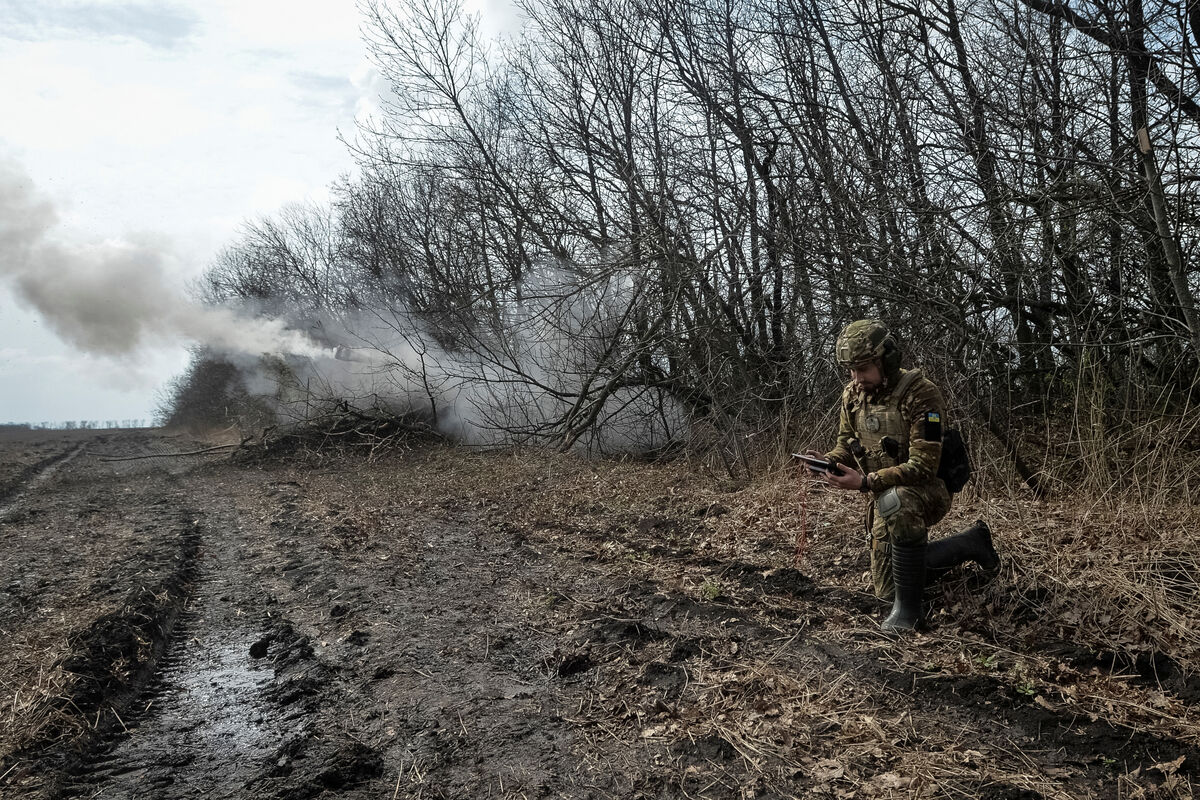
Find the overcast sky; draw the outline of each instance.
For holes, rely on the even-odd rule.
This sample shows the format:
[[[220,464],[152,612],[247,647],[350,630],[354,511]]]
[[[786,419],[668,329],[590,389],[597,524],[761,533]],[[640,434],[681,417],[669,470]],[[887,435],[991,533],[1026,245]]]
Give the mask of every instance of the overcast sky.
[[[57,221],[49,236],[70,246],[153,241],[168,254],[169,278],[181,285],[204,269],[243,221],[273,214],[285,203],[328,198],[328,185],[354,167],[338,133],[353,134],[355,116],[373,113],[382,84],[364,55],[355,0],[74,0],[0,0],[0,158],[27,175],[30,188],[52,205]],[[183,345],[139,351],[120,360],[84,355],[60,341],[40,317],[0,283],[0,422],[150,418],[160,386],[187,363]],[[468,2],[483,15],[485,32],[514,33],[516,19],[507,0]]]

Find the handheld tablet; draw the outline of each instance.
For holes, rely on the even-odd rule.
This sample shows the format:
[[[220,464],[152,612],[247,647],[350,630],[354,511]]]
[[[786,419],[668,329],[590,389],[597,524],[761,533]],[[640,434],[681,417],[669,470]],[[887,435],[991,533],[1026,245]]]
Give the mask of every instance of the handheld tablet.
[[[795,453],[791,455],[805,466],[814,472],[823,473],[829,472],[835,475],[839,475],[843,474],[843,470],[836,464],[821,458],[812,457],[805,454]]]

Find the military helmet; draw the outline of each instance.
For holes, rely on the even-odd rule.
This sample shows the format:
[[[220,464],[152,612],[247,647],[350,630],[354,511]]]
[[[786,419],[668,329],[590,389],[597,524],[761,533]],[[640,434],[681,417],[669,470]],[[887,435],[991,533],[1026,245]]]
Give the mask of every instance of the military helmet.
[[[843,329],[837,340],[835,353],[838,362],[841,367],[848,367],[879,359],[897,352],[896,342],[885,325],[878,320],[866,319],[850,323]]]

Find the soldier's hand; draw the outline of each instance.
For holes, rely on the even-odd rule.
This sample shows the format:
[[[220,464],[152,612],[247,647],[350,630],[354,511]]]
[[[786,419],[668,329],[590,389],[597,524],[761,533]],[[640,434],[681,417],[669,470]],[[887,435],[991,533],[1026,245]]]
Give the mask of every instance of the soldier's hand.
[[[846,465],[840,465],[841,475],[836,475],[831,472],[825,474],[825,481],[830,485],[843,490],[852,490],[857,491],[861,488],[864,477],[863,473]]]

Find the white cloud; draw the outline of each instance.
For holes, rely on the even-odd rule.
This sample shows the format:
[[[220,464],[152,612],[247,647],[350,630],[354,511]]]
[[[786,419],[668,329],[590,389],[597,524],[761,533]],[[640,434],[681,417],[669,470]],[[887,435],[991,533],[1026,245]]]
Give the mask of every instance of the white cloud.
[[[19,0],[0,0],[0,27],[5,38],[32,40],[59,38],[109,38],[135,40],[154,47],[169,48],[181,45],[194,33],[198,17],[195,12],[178,3],[125,0],[40,0],[36,4]]]
[[[70,364],[71,360],[67,355],[54,353],[38,353],[32,352],[25,348],[6,347],[0,349],[0,375],[7,373],[13,373],[30,368],[60,368]]]
[[[109,37],[7,42],[0,52],[0,84],[6,87],[4,143],[74,221],[92,220],[92,237],[157,226],[188,229],[197,220],[273,212],[274,208],[254,207],[258,184],[284,179],[313,187],[324,186],[353,163],[336,138],[337,128],[352,128],[357,99],[355,77],[365,61],[357,34],[358,16],[352,2],[318,4],[261,2],[195,3],[196,31],[186,48],[163,52],[138,41]],[[231,235],[230,230],[210,231],[210,251]],[[312,81],[298,86],[297,76],[322,76],[324,91]],[[345,94],[329,90],[341,81]]]
[[[359,14],[354,0],[330,0],[326,2],[296,2],[292,0],[217,0],[206,4],[211,12],[210,21],[225,35],[252,45],[277,48],[282,51],[297,52],[313,45],[322,43],[337,47],[354,46],[358,40]]]

